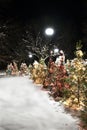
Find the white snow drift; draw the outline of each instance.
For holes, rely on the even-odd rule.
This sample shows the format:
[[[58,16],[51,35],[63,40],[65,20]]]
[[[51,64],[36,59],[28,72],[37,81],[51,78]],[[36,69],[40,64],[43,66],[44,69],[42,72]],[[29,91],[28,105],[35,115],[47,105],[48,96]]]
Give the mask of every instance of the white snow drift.
[[[57,103],[53,102],[55,101],[50,100],[48,95],[47,92],[40,90],[40,87],[34,85],[32,81],[27,77],[9,77],[5,78],[0,78],[0,130],[78,130],[78,126],[76,124],[77,119],[74,119],[71,115],[64,113],[63,107]]]

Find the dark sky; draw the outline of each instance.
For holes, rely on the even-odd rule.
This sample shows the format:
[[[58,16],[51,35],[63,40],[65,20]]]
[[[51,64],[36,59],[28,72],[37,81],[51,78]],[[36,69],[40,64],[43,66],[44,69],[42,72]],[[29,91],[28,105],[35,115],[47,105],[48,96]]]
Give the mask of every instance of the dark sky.
[[[82,5],[81,1],[77,2],[77,0],[45,0],[47,1],[43,0],[38,1],[36,0],[0,0],[0,14],[8,17],[14,16],[19,18],[24,19],[39,18],[44,16],[51,17],[55,19],[58,19],[60,17],[62,19],[79,19],[77,18],[81,15],[82,9]]]
[[[25,23],[30,20],[32,23],[32,19],[35,23],[35,20],[40,22],[38,22],[38,23],[43,26],[47,24],[57,27],[57,25],[59,26],[63,24],[63,26],[67,26],[68,30],[70,25],[72,29],[73,28],[79,29],[81,20],[83,13],[83,0],[79,0],[79,2],[76,0],[0,0],[0,16],[3,16],[3,20],[5,18],[11,18],[17,19],[24,22],[25,20]],[[59,27],[58,28],[59,30]]]

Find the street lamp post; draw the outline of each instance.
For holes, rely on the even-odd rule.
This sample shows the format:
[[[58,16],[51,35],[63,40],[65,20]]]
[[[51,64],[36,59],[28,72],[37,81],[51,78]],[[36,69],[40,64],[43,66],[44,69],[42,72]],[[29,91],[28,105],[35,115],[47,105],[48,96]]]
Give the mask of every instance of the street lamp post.
[[[54,29],[51,27],[49,27],[45,29],[45,33],[50,39],[54,34]],[[50,50],[49,62],[52,60],[52,56],[53,52],[54,51]]]

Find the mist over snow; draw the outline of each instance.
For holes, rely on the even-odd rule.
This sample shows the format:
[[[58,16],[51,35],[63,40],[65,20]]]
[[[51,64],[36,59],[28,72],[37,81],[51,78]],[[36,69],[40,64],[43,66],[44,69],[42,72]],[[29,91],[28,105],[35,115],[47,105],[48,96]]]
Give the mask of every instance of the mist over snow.
[[[47,92],[41,90],[40,87],[41,86],[35,86],[37,85],[33,84],[32,80],[29,79],[29,77],[7,77],[5,78],[0,78],[0,130],[78,130],[77,121],[77,119],[72,117],[70,114],[66,114],[64,111],[63,106],[50,99],[47,93]]]

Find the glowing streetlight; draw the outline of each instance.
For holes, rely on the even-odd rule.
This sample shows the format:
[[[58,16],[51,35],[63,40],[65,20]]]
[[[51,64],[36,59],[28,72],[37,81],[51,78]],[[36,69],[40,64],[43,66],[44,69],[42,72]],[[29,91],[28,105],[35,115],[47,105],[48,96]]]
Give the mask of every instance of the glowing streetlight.
[[[54,54],[58,54],[59,50],[60,49],[56,48],[54,50]]]
[[[54,29],[50,27],[46,29],[45,32],[46,35],[51,36],[54,34]]]
[[[32,58],[33,57],[32,54],[29,54],[29,58]]]

